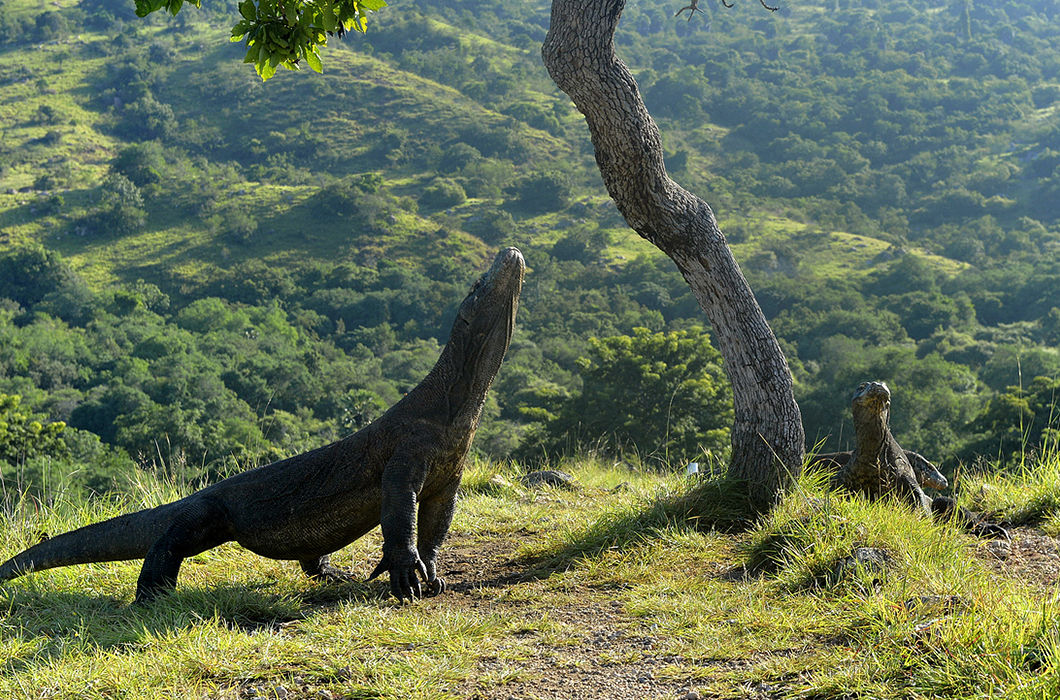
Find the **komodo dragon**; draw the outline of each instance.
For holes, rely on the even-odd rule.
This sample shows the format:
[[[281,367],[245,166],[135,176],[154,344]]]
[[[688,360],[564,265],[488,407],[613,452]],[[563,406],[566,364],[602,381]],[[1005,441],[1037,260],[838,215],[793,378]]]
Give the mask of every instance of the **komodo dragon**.
[[[921,486],[943,488],[949,483],[927,460],[917,453],[903,450],[891,433],[889,426],[890,391],[884,382],[869,381],[859,385],[852,398],[852,408],[856,445],[852,453],[835,453],[817,456],[814,461],[823,462],[827,459],[836,462],[849,455],[832,479],[832,485],[863,493],[873,498],[892,492],[923,514],[954,523],[981,537],[1008,537],[1008,533],[1002,526],[985,521],[981,516],[958,506],[951,498],[942,496],[933,499],[925,494]]]
[[[227,478],[175,502],[89,525],[37,544],[0,565],[0,582],[34,571],[75,564],[145,558],[136,589],[135,603],[144,603],[175,587],[182,560],[231,540],[260,555],[280,560],[297,560],[309,577],[327,580],[348,580],[352,575],[329,564],[329,555],[380,525],[383,537],[382,558],[369,579],[388,571],[391,591],[400,600],[441,593],[446,586],[436,572],[436,557],[452,520],[464,459],[476,430],[485,397],[509,346],[525,269],[523,257],[515,247],[503,250],[461,304],[448,342],[428,376],[377,420],[356,433],[330,445]],[[424,591],[416,574],[425,579]]]
[[[905,453],[891,433],[889,426],[890,391],[884,382],[862,382],[852,396],[852,408],[856,445],[848,462],[833,476],[833,485],[864,493],[871,497],[878,497],[886,493],[894,493],[927,515],[931,514],[931,498],[925,494]]]

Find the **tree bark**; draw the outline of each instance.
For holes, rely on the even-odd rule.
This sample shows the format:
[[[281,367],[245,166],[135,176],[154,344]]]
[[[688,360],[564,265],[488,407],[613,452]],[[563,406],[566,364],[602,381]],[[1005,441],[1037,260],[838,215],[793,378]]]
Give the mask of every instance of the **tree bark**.
[[[660,133],[644,104],[632,74],[614,52],[613,37],[625,0],[553,0],[550,28],[542,49],[543,61],[552,78],[586,117],[605,186],[630,227],[673,259],[706,314],[714,330],[734,392],[735,415],[729,476],[747,482],[749,499],[760,511],[770,508],[783,488],[801,471],[805,438],[800,412],[793,395],[791,372],[777,341],[728,246],[709,205],[671,180],[665,171]]]

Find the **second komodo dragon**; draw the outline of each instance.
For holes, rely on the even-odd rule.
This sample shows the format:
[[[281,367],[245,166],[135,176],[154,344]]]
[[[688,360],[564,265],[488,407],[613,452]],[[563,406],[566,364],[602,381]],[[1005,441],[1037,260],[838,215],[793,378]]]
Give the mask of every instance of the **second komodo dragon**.
[[[437,362],[425,379],[377,420],[351,436],[330,445],[233,476],[175,502],[89,525],[37,544],[0,565],[0,582],[34,571],[75,564],[144,558],[134,600],[139,604],[175,587],[182,560],[231,540],[269,559],[297,560],[308,576],[328,580],[347,580],[351,574],[331,566],[328,556],[380,525],[383,537],[382,558],[370,578],[388,571],[392,593],[401,600],[443,592],[445,585],[436,572],[436,557],[452,520],[464,459],[476,430],[485,397],[510,343],[525,269],[524,258],[516,248],[504,249],[461,304],[448,341]]]

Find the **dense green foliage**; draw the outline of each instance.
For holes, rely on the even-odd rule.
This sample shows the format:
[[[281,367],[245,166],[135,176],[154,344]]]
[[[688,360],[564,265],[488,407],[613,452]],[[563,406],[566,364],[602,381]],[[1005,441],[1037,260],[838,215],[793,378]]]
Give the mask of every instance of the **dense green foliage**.
[[[583,122],[549,80],[536,57],[548,17],[530,4],[447,0],[423,13],[413,7],[376,12],[370,32],[328,45],[326,74],[282,72],[264,86],[226,38],[240,11],[229,1],[140,20],[121,2],[40,8],[22,0],[0,2],[0,191],[0,392],[21,395],[25,407],[139,459],[208,473],[229,461],[252,463],[320,443],[364,424],[427,372],[457,304],[493,246],[519,244],[530,265],[515,341],[488,406],[477,448],[499,457],[530,448],[565,407],[619,399],[587,396],[594,353],[609,342],[633,342],[635,327],[670,334],[704,323],[701,312],[668,261],[629,232],[600,186]],[[1024,0],[999,5],[853,2],[785,4],[772,15],[753,2],[674,22],[674,6],[636,4],[626,8],[617,40],[663,130],[668,166],[675,179],[709,199],[792,363],[809,436],[836,449],[849,445],[848,393],[864,378],[883,378],[894,390],[893,428],[902,443],[940,460],[1023,449],[1000,433],[1015,429],[1032,444],[1057,426],[1053,395],[1041,388],[1060,377],[1060,129],[1060,28],[1053,3]],[[653,428],[634,441],[640,451],[687,461],[692,446],[715,444],[708,431],[675,446],[673,429],[714,431],[716,411],[700,424],[690,403],[657,428],[661,411],[623,417],[624,404],[593,412],[595,439],[637,421]]]
[[[586,357],[580,358],[577,363],[583,382],[581,393],[555,402],[555,410],[542,427],[542,440],[530,443],[534,449],[545,448],[555,452],[572,445],[587,444],[597,440],[637,450],[643,459],[657,459],[668,465],[670,454],[691,459],[721,453],[728,447],[729,430],[733,416],[731,390],[721,368],[721,358],[701,329],[655,334],[645,328],[635,328],[633,335],[590,339]]]
[[[18,464],[36,456],[60,453],[66,448],[61,439],[61,435],[66,426],[61,422],[48,422],[41,416],[35,416],[20,408],[21,396],[0,394],[0,459],[10,464]]]

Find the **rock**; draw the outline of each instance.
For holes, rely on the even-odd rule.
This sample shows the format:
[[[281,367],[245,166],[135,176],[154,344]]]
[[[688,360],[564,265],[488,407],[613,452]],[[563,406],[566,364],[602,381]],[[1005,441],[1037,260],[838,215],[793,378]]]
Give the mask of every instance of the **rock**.
[[[988,551],[991,555],[1000,560],[1006,559],[1011,555],[1012,547],[1010,540],[1002,539],[994,539],[984,543],[983,548]]]
[[[529,488],[541,488],[546,486],[573,490],[578,487],[572,475],[556,470],[538,470],[524,475],[520,478],[520,482],[525,486]]]
[[[869,570],[876,571],[883,569],[892,559],[886,550],[868,547],[859,547],[854,551],[852,559],[854,564],[858,564]]]
[[[514,488],[514,484],[503,476],[499,474],[495,474],[489,479],[488,483],[493,487],[500,489],[509,489]]]
[[[873,573],[882,571],[891,560],[890,555],[883,549],[867,547],[860,547],[855,549],[851,556],[838,560],[830,578],[834,581],[840,580],[858,567],[867,572]]]

